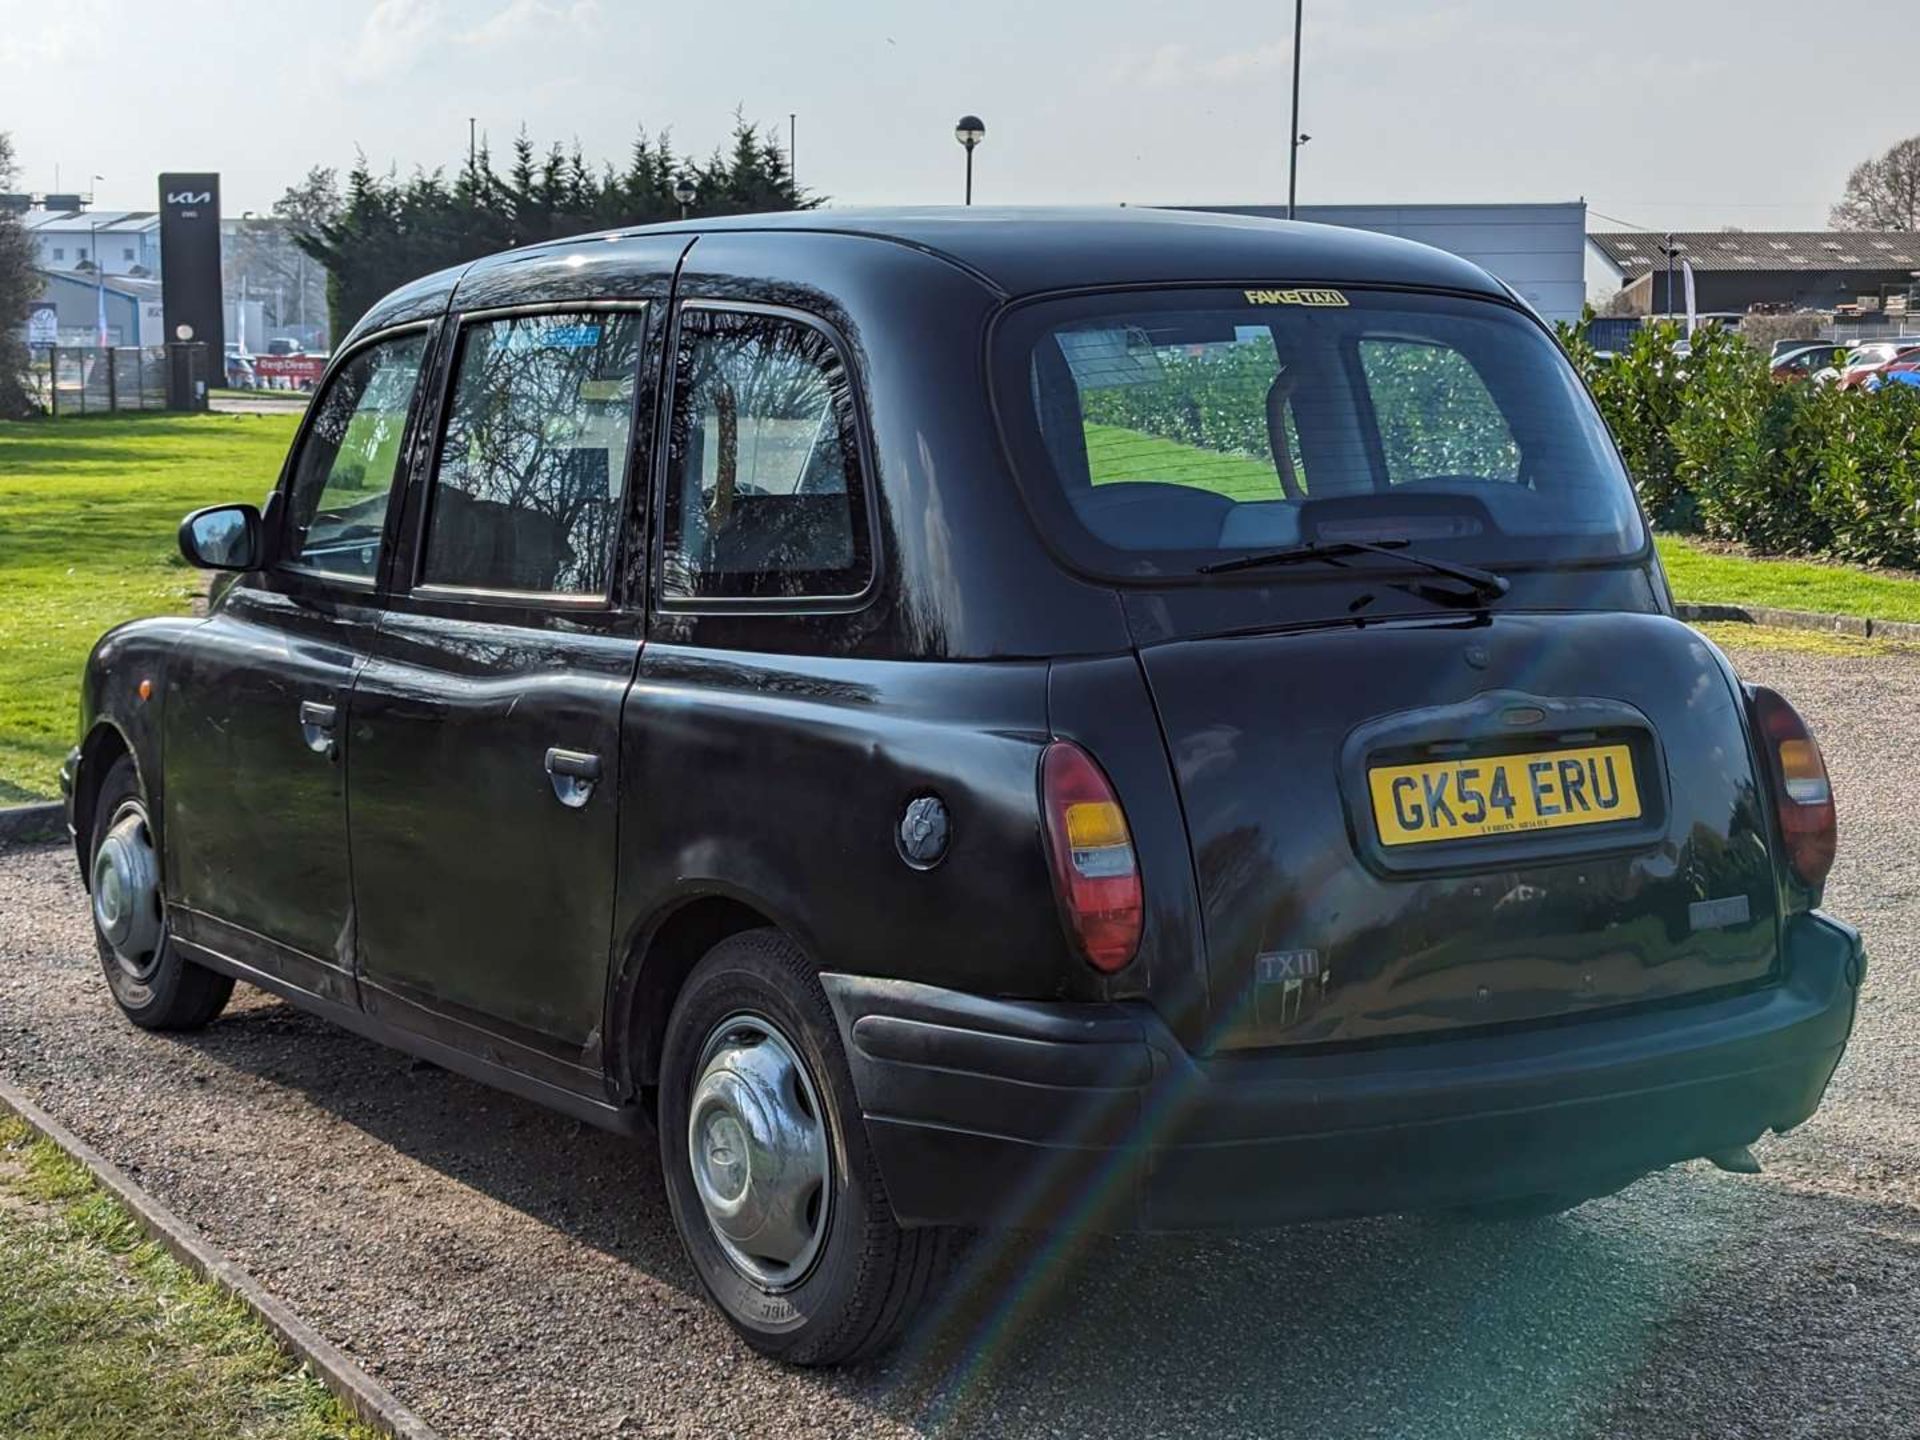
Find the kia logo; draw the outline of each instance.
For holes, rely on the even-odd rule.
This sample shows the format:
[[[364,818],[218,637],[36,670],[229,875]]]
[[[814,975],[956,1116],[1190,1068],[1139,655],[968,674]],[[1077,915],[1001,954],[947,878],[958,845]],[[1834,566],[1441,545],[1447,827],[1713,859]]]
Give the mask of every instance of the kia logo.
[[[178,205],[198,205],[211,203],[212,197],[211,192],[169,192],[166,196],[166,203]]]

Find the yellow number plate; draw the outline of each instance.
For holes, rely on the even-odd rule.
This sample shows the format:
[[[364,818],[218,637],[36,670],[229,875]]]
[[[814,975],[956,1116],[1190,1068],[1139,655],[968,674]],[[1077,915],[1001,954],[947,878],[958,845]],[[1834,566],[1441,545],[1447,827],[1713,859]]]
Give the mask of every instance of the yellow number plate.
[[[1371,768],[1369,782],[1375,819],[1383,844],[1395,846],[1595,824],[1639,817],[1643,813],[1630,748],[1624,744]]]

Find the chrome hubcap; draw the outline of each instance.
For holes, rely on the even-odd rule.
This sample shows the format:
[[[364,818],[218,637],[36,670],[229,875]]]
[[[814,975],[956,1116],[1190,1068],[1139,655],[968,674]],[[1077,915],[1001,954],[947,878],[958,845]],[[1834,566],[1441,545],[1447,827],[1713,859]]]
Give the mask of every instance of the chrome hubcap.
[[[128,800],[117,810],[95,855],[91,871],[92,909],[99,929],[119,964],[136,979],[145,979],[157,965],[164,929],[164,911],[159,888],[158,865],[147,816],[139,801]]]
[[[827,1230],[832,1193],[829,1139],[817,1088],[797,1049],[769,1019],[745,1012],[716,1025],[703,1046],[688,1121],[688,1152],[694,1182],[712,1231],[731,1262],[755,1284],[772,1292],[802,1281],[818,1255]]]

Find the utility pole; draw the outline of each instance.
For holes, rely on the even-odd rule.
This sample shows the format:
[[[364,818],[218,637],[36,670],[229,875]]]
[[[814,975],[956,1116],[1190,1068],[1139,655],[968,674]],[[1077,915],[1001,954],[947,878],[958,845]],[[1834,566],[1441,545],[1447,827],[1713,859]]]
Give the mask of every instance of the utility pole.
[[[1292,77],[1291,120],[1289,136],[1290,150],[1287,219],[1294,220],[1296,211],[1298,156],[1302,140],[1300,129],[1300,96],[1301,48],[1304,0],[1296,0]]]
[[[1666,232],[1662,249],[1666,259],[1665,310],[1665,319],[1670,324],[1673,319],[1673,263],[1677,250],[1672,232]]]
[[[469,178],[473,177],[477,162],[476,129],[477,122],[475,117],[469,116]]]
[[[789,177],[790,185],[797,193],[797,144],[796,115],[793,111],[789,114]]]

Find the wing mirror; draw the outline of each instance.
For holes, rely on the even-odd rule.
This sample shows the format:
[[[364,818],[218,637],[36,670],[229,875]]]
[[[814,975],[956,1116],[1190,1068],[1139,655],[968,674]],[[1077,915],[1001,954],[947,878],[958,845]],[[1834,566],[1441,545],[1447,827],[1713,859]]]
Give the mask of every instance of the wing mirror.
[[[243,571],[258,568],[261,562],[261,517],[254,505],[241,503],[203,508],[188,515],[179,527],[178,542],[183,557],[193,567],[212,570]]]

